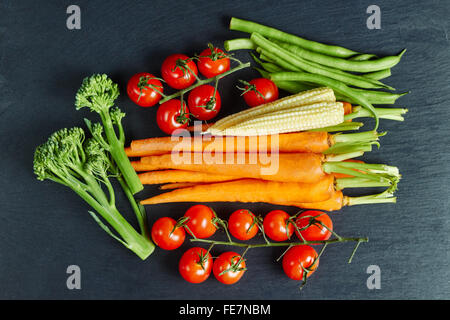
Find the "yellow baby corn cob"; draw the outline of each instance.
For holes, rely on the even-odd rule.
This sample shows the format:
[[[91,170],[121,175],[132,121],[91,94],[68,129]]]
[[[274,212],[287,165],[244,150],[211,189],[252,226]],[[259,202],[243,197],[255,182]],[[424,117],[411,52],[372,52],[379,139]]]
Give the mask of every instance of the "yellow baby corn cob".
[[[221,132],[216,133],[222,135],[245,136],[254,135],[265,135],[301,131],[312,129],[325,127],[339,124],[344,121],[344,111],[343,104],[339,102],[321,102],[312,104],[264,114],[227,128]]]
[[[311,104],[324,101],[335,102],[336,100],[333,90],[326,87],[323,87],[301,92],[297,94],[285,97],[272,102],[261,105],[253,108],[247,109],[238,113],[231,115],[219,120],[205,132],[215,135],[227,128],[256,117],[267,113],[290,109],[294,107]]]

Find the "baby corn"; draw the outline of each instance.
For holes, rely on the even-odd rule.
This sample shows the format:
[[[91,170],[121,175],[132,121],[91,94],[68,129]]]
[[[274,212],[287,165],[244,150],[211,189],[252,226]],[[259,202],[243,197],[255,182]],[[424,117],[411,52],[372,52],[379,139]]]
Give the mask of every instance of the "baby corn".
[[[319,102],[335,102],[336,100],[333,90],[326,87],[318,88],[301,92],[297,94],[285,97],[281,99],[252,108],[240,112],[226,117],[216,122],[215,124],[208,128],[207,132],[214,135],[219,134],[223,134],[222,132],[226,129],[242,123],[248,120],[254,119],[256,117],[267,114],[284,110],[288,112],[293,108],[313,104]]]
[[[344,113],[343,104],[339,102],[320,102],[303,106],[295,107],[288,109],[269,113],[258,116],[227,128],[218,134],[238,136],[259,135],[266,135],[293,132],[325,127],[339,124],[344,121]]]

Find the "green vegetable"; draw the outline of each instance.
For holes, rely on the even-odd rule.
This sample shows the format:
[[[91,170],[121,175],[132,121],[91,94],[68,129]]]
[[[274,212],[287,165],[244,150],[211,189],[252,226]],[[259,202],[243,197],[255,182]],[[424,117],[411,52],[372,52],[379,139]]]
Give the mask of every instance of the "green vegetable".
[[[355,61],[366,61],[375,58],[379,58],[376,55],[372,54],[360,54],[353,56],[348,59],[348,60]]]
[[[406,49],[396,56],[388,56],[372,60],[361,61],[349,60],[335,57],[331,57],[326,55],[306,50],[298,46],[283,42],[277,41],[273,41],[278,45],[297,56],[310,61],[341,70],[364,73],[378,71],[393,67],[399,62]]]
[[[87,106],[90,110],[99,114],[104,128],[107,143],[103,147],[110,152],[132,194],[135,194],[143,189],[143,187],[124,150],[125,138],[121,120],[124,115],[118,108],[113,108],[115,101],[119,94],[118,86],[110,79],[105,75],[96,74],[84,79],[82,85],[76,95],[76,100],[75,105],[77,110]],[[119,136],[118,137],[115,128],[117,127]]]
[[[91,138],[86,141],[83,129],[76,127],[69,129],[62,129],[52,134],[47,141],[36,149],[34,157],[34,170],[38,180],[48,179],[66,186],[70,188],[84,200],[116,231],[118,235],[114,234],[100,219],[94,212],[88,211],[94,219],[108,234],[138,255],[142,259],[147,258],[154,249],[154,245],[147,236],[140,235],[123,217],[117,209],[115,203],[115,195],[113,187],[109,179],[110,176],[120,177],[120,172],[105,149],[102,142],[97,141],[98,137]],[[93,125],[94,134],[100,134],[99,125]],[[106,188],[106,194],[102,187]],[[127,189],[125,184],[125,193]],[[133,202],[137,205],[131,196]]]
[[[392,90],[393,88],[382,83],[380,81],[352,74],[325,66],[309,61],[297,56],[276,44],[266,39],[257,33],[253,33],[250,38],[256,45],[262,49],[264,54],[282,67],[286,69],[283,65],[283,61],[303,71],[304,71],[320,75],[340,81],[346,84],[362,88],[386,88]]]
[[[348,58],[359,53],[342,47],[324,44],[309,40],[269,27],[253,22],[233,17],[230,22],[230,29],[250,33],[256,32],[268,38],[274,39],[293,44],[312,51],[321,53],[326,55],[344,58]]]

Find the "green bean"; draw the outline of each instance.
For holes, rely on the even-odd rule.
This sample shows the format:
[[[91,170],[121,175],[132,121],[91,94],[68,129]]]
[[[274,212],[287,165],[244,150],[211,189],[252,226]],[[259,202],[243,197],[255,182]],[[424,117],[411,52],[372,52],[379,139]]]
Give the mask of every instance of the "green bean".
[[[235,38],[237,39],[228,40],[224,41],[224,47],[226,51],[231,51],[243,49],[255,49],[255,45],[254,44],[250,39],[246,38]]]
[[[264,58],[266,60],[271,61],[279,66],[283,69],[287,71],[305,71],[302,69],[297,67],[283,59],[276,56],[276,55],[269,52],[258,47],[256,50],[260,53],[260,56]]]
[[[332,56],[344,58],[348,58],[358,53],[352,50],[338,46],[324,44],[302,38],[282,31],[253,22],[233,17],[230,22],[230,29],[250,33],[256,32],[269,38],[275,39],[294,44],[309,50]]]
[[[364,61],[369,60],[373,58],[379,58],[374,54],[359,54],[349,58],[349,60],[356,61]]]
[[[359,72],[364,73],[377,71],[393,67],[399,62],[406,49],[404,49],[398,56],[388,56],[374,60],[358,61],[349,60],[335,57],[331,57],[326,55],[306,50],[298,46],[283,42],[277,41],[273,41],[277,44],[297,56],[310,61],[326,66],[346,71]]]
[[[270,76],[272,80],[279,81],[295,81],[315,83],[325,86],[329,87],[338,93],[346,97],[348,97],[358,104],[367,109],[373,114],[375,120],[375,124],[374,131],[378,130],[379,122],[379,118],[375,109],[371,103],[363,96],[354,91],[354,90],[343,83],[327,77],[321,75],[305,73],[306,72],[280,72],[278,73],[272,73]]]
[[[251,55],[255,61],[256,62],[263,67],[264,70],[268,72],[277,72],[286,71],[277,65],[273,63],[267,62],[263,62],[260,58],[256,57],[252,52]]]
[[[266,55],[284,68],[281,64],[284,64],[283,60],[288,63],[307,72],[318,74],[337,80],[338,80],[350,85],[363,88],[386,88],[392,90],[394,89],[376,80],[370,79],[344,72],[344,71],[334,69],[317,64],[313,62],[307,61],[299,57],[298,57],[274,43],[266,39],[257,33],[253,33],[251,36],[252,41],[259,47],[261,47],[265,55]]]
[[[384,79],[390,76],[391,76],[391,69],[389,68],[382,70],[364,74],[361,75],[364,77],[376,80],[379,80]]]
[[[373,91],[351,88],[356,92],[364,97],[372,104],[386,105],[391,104],[395,104],[396,100],[407,93],[397,94],[385,92]],[[300,82],[292,81],[277,81],[273,80],[277,87],[290,93],[293,94],[303,91],[313,89],[319,86],[311,83]],[[348,97],[335,93],[336,99],[342,101],[346,101],[353,104],[358,104]],[[272,71],[267,71],[270,73],[275,73]],[[268,76],[263,77],[270,77],[270,75],[266,75]]]

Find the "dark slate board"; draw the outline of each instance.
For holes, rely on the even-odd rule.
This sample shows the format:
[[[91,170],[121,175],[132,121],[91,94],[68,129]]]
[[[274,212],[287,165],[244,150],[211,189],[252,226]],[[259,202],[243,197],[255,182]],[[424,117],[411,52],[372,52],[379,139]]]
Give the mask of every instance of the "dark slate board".
[[[180,3],[172,1],[75,1],[82,9],[82,29],[70,31],[66,27],[66,9],[73,1],[21,1],[3,0],[0,5],[0,142],[3,151],[0,160],[1,175],[0,212],[0,299],[89,299],[93,298],[156,299],[437,299],[450,297],[449,241],[450,151],[449,107],[450,89],[449,3],[445,1],[377,1],[382,13],[381,30],[368,30],[366,25],[368,1],[241,1],[192,1]],[[226,29],[230,16],[251,19],[322,42],[342,45],[356,50],[381,54],[395,54],[405,47],[408,51],[387,82],[401,91],[411,90],[410,94],[400,99],[398,105],[410,109],[405,123],[382,122],[382,128],[390,133],[382,139],[382,148],[367,155],[366,160],[397,165],[403,174],[396,205],[377,205],[346,208],[333,216],[335,230],[343,235],[368,236],[371,242],[360,246],[352,264],[346,264],[353,245],[345,244],[329,247],[320,261],[320,268],[303,291],[298,291],[298,284],[284,276],[280,265],[274,262],[281,250],[257,249],[248,253],[248,272],[236,286],[223,286],[212,278],[200,285],[189,285],[177,273],[177,261],[189,244],[174,252],[157,251],[144,263],[104,233],[87,214],[88,207],[73,192],[51,182],[38,182],[31,171],[34,148],[56,129],[83,124],[82,117],[97,118],[87,111],[75,111],[73,104],[75,92],[85,76],[98,72],[108,73],[123,89],[129,76],[139,71],[159,72],[159,66],[166,55],[176,52],[197,53],[210,41],[220,46],[225,39],[243,35]],[[155,109],[139,109],[122,93],[118,103],[129,116],[124,120],[128,139],[162,135],[155,125]],[[222,116],[242,109],[244,105],[234,87],[238,78],[249,79],[257,74],[251,69],[228,77],[221,85],[224,106]],[[161,205],[148,208],[150,225],[160,216],[179,217],[191,204]],[[262,204],[249,205],[216,203],[212,205],[222,218],[239,207],[246,207],[259,214],[267,213],[273,206]],[[80,265],[82,272],[82,290],[66,289],[66,267],[72,264]],[[369,290],[366,285],[368,265],[378,265],[381,270],[381,290]],[[251,59],[246,52],[238,52],[236,56],[246,61]],[[156,188],[147,188],[139,197],[156,193]],[[119,198],[122,209],[126,210],[125,199]]]

